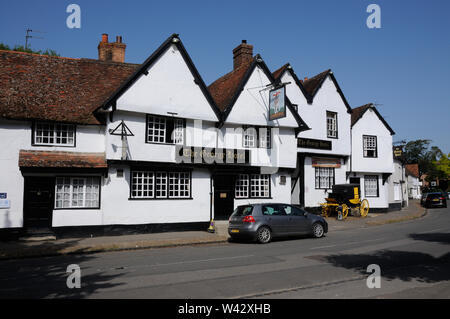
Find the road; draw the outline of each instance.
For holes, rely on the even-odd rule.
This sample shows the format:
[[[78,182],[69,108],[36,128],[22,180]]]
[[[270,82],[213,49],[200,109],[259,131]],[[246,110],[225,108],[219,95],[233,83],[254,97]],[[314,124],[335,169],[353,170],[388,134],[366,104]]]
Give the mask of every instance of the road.
[[[450,298],[450,209],[431,209],[425,218],[401,223],[331,232],[321,239],[303,238],[275,241],[266,245],[247,243],[233,243],[117,252],[4,261],[0,262],[0,298],[168,298],[317,298]],[[67,266],[72,264],[80,265],[81,273],[81,288],[68,289],[66,283],[68,277]],[[378,264],[381,270],[381,287],[369,289],[366,283],[368,277],[367,268],[368,264]]]

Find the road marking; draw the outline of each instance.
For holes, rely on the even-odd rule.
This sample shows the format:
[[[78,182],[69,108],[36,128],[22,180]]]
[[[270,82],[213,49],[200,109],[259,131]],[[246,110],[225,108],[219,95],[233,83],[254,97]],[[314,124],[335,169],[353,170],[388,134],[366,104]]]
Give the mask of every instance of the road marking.
[[[310,250],[314,250],[318,249],[329,248],[339,246],[345,246],[349,245],[365,243],[379,241],[383,240],[383,238],[379,238],[379,239],[366,240],[354,242],[345,243],[338,245],[337,244],[335,245],[322,246],[318,247],[310,248]]]
[[[169,266],[174,265],[189,264],[214,261],[227,260],[245,258],[254,257],[254,255],[240,255],[242,256],[224,257],[218,258],[204,259],[198,260],[184,261],[168,263],[152,264],[148,265],[132,266],[128,266],[112,267],[108,269],[113,270],[118,270],[119,267],[121,270],[126,269],[132,269],[148,267],[154,267]],[[105,269],[100,268],[96,270],[98,271],[105,270]]]

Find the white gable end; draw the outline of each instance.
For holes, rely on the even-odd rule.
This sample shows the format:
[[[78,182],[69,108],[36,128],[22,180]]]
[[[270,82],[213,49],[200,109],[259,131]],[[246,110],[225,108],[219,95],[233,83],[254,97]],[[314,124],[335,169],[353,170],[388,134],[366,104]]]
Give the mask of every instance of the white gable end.
[[[227,122],[232,123],[248,125],[265,126],[298,127],[298,124],[290,110],[287,107],[287,117],[269,122],[269,91],[267,87],[271,82],[262,69],[258,65],[254,70],[233,107],[227,119]]]
[[[201,89],[194,81],[194,77],[185,62],[182,55],[176,46],[172,44],[148,69],[148,75],[141,75],[137,81],[117,99],[117,109],[122,110],[145,113],[164,115],[170,115],[169,113],[177,113],[175,116],[179,117],[212,121],[218,121],[217,116],[208,102]]]

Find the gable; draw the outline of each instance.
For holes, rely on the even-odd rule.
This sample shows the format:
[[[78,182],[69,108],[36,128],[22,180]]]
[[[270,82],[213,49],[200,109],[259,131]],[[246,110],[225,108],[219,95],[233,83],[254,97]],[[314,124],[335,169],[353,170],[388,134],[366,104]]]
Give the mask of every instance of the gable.
[[[350,112],[347,106],[346,101],[342,96],[339,89],[336,84],[333,80],[331,76],[327,76],[324,80],[320,88],[317,92],[312,103],[316,105],[318,104],[323,106],[327,108],[331,107],[335,109],[335,111],[344,112]]]
[[[296,128],[300,125],[299,124],[296,119],[290,108],[286,107],[287,117],[272,121],[269,121],[268,117],[269,111],[269,89],[266,87],[272,83],[266,73],[260,65],[256,65],[249,77],[228,115],[227,122],[246,125],[275,126],[280,126]]]
[[[382,136],[385,135],[391,135],[390,130],[386,126],[380,119],[376,113],[372,108],[368,108],[362,116],[354,125],[352,129],[356,129],[363,134]]]
[[[117,100],[116,109],[122,110],[163,115],[169,115],[169,113],[176,113],[178,117],[215,121],[219,120],[198,84],[181,53],[179,49],[175,44],[170,44],[162,53],[159,57],[142,72],[138,78]]]

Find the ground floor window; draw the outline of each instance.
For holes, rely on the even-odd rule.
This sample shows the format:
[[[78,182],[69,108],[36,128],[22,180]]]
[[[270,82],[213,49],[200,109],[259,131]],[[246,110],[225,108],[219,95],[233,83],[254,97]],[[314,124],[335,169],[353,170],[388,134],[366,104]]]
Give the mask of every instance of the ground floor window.
[[[365,175],[364,178],[364,187],[365,197],[377,197],[379,196],[379,192],[378,177],[377,175]]]
[[[100,177],[56,177],[55,202],[55,208],[59,209],[66,208],[100,208]]]
[[[240,174],[236,180],[235,189],[235,198],[270,198],[270,175],[266,174]]]
[[[335,168],[321,167],[316,167],[315,170],[315,188],[318,189],[331,189],[335,182]]]
[[[149,171],[133,171],[131,175],[131,198],[142,199],[150,199],[157,198],[155,199],[174,198],[191,198],[191,172],[171,172]]]

